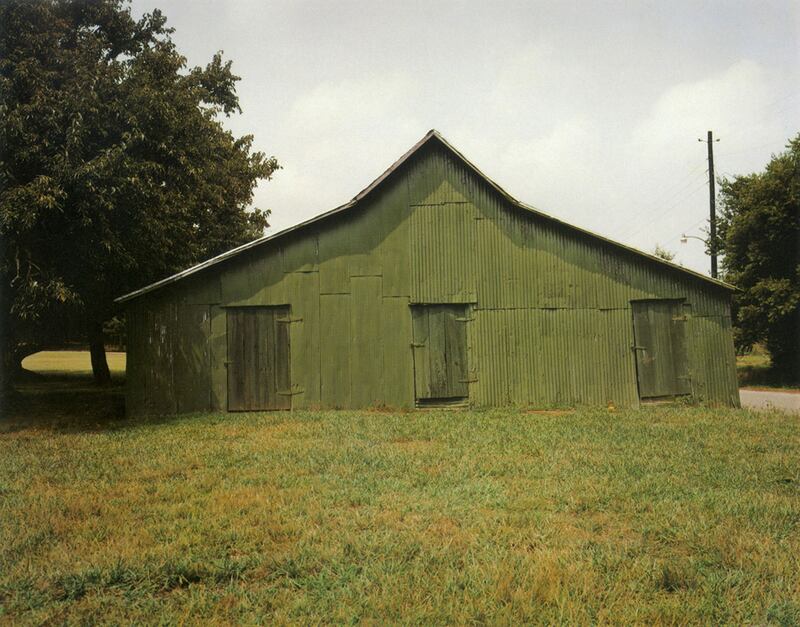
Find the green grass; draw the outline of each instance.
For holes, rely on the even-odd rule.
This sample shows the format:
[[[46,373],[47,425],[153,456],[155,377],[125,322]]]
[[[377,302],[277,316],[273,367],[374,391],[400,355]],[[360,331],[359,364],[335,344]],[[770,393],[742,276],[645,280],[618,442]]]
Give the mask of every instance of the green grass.
[[[0,622],[48,622],[324,622],[491,623],[552,622],[799,624],[800,609],[800,423],[786,414],[661,405],[641,411],[588,410],[540,414],[509,410],[454,412],[309,412],[215,415],[128,420],[117,417],[114,402],[101,409],[89,398],[37,416],[50,401],[30,402],[30,397],[49,397],[39,386],[23,389],[24,399],[0,429]]]
[[[87,378],[92,372],[90,356],[87,351],[64,350],[62,351],[41,351],[25,358],[22,363],[24,369],[49,377],[72,377]],[[106,357],[112,377],[119,379],[124,378],[126,359],[125,352],[107,352]]]

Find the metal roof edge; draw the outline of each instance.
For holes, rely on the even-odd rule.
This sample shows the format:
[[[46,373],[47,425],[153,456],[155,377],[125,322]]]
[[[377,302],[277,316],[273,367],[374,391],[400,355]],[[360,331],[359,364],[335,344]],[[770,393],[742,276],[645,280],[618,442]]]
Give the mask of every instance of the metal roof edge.
[[[114,299],[115,303],[121,304],[178,281],[233,257],[241,253],[299,230],[324,219],[352,208],[379,186],[394,172],[424,145],[434,138],[460,159],[478,176],[513,205],[529,213],[631,253],[635,254],[673,270],[677,270],[725,289],[736,290],[735,286],[660,258],[651,254],[566,222],[518,200],[485,174],[457,149],[453,146],[435,129],[431,129],[415,144],[378,177],[346,203],[335,208],[273,234],[267,235],[229,250],[214,257],[189,268]]]
[[[114,303],[123,303],[175,282],[228,259],[245,251],[281,237],[351,208],[377,187],[434,136],[442,139],[438,132],[432,129],[420,140],[398,159],[378,177],[362,190],[348,202],[335,208],[273,234],[267,235],[229,250],[216,256],[189,268],[114,299]]]
[[[519,201],[483,172],[457,149],[453,146],[436,130],[430,132],[456,155],[483,180],[512,204],[525,211],[555,223],[565,228],[576,231],[582,234],[658,263],[663,266],[689,274],[696,278],[706,281],[716,286],[734,291],[738,288],[730,284],[666,260],[631,246],[626,245],[589,230],[564,221],[523,202]]]

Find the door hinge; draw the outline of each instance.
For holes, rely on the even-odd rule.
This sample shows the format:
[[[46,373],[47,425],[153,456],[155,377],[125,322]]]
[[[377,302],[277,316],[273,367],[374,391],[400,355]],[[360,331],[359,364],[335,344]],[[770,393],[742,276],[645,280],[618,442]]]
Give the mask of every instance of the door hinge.
[[[413,348],[419,348],[427,346],[424,344],[426,343],[419,343],[411,342],[410,345]]]
[[[476,377],[472,378],[464,379],[459,380],[459,382],[468,383],[473,383],[478,382],[478,378]]]
[[[302,317],[289,317],[287,318],[277,318],[275,322],[291,324],[289,323],[291,323],[304,321]]]
[[[462,322],[470,322],[475,320],[475,318],[474,317],[470,318],[464,317],[459,317],[455,318],[455,321]]]
[[[278,395],[286,396],[290,396],[299,394],[304,393],[304,388],[299,388],[301,387],[293,388],[289,390],[280,391],[276,391]]]
[[[631,350],[635,350],[634,351],[638,350],[642,350],[643,351],[648,349],[646,347],[633,345],[631,347]]]

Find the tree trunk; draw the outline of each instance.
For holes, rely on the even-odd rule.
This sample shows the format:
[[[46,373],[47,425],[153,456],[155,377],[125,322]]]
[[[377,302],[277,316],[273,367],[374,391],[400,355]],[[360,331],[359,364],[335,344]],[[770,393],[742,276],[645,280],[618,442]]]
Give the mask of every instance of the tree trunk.
[[[0,342],[0,419],[6,417],[11,402],[15,395],[14,380],[13,374],[15,369],[12,352],[9,347],[7,338],[4,336]]]
[[[14,395],[13,376],[15,370],[14,357],[12,347],[12,336],[10,326],[11,321],[9,296],[11,291],[7,288],[7,277],[0,272],[0,418],[5,417],[8,409],[8,405]]]
[[[89,331],[89,343],[92,369],[95,382],[99,385],[107,385],[111,383],[111,378],[105,351],[103,330],[101,322],[92,322]]]

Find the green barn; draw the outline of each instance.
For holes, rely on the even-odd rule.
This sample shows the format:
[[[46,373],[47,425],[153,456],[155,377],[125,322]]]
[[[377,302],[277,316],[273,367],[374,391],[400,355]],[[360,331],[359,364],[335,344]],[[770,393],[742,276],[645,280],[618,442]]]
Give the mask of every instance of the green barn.
[[[585,405],[635,406],[642,402],[679,397],[734,406],[739,404],[731,326],[729,285],[565,223],[516,200],[476,168],[437,132],[432,130],[352,201],[306,222],[242,246],[118,299],[126,307],[128,340],[127,409],[132,415],[217,410],[237,411],[312,408],[483,406],[547,407]]]

